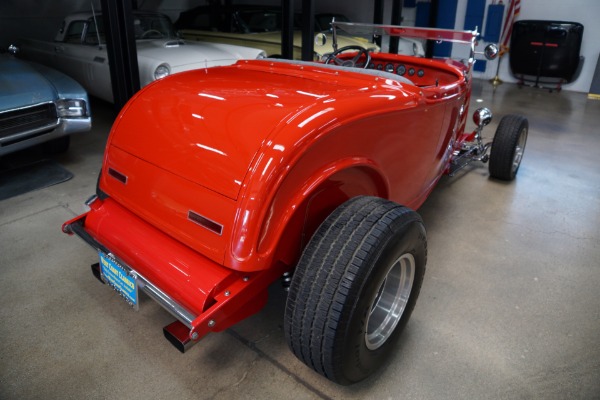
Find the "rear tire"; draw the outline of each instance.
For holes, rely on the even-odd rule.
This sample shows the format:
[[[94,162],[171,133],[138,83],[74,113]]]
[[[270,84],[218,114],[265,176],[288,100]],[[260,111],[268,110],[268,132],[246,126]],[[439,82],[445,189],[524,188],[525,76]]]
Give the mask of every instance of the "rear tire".
[[[489,167],[490,176],[497,179],[509,181],[514,179],[520,166],[526,145],[528,134],[528,122],[526,118],[518,115],[507,115],[501,119],[495,134],[492,145],[490,154]]]
[[[323,222],[305,249],[292,279],[286,306],[284,326],[287,342],[293,353],[307,365],[334,382],[345,385],[360,381],[372,374],[387,358],[411,314],[418,296],[424,276],[427,254],[426,234],[421,218],[416,212],[392,202],[374,197],[356,197],[341,205]]]

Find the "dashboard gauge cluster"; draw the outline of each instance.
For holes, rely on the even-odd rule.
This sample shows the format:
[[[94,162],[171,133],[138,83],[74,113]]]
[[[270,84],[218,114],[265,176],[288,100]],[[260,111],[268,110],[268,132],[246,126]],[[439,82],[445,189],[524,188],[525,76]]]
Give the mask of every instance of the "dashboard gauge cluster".
[[[368,68],[383,71],[390,73],[394,73],[401,76],[405,76],[412,77],[416,75],[417,77],[421,78],[425,76],[425,71],[422,69],[417,69],[413,67],[408,67],[403,64],[397,64],[389,62],[371,62]]]

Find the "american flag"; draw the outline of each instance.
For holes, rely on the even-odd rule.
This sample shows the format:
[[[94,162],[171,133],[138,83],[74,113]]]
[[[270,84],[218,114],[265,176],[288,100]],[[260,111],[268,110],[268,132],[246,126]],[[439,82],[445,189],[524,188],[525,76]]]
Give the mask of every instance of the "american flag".
[[[502,31],[501,44],[501,52],[507,52],[509,49],[510,38],[511,36],[513,24],[517,16],[519,15],[521,6],[521,0],[509,0],[510,3]]]

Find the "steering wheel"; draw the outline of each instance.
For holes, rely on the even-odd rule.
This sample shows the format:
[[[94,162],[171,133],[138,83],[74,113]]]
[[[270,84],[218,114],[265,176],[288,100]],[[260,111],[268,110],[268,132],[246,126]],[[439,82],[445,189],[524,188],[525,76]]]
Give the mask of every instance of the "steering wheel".
[[[368,68],[371,58],[368,50],[360,46],[355,45],[351,45],[340,48],[332,53],[326,58],[325,63],[326,64],[334,63],[335,65],[347,67]],[[346,52],[348,51],[358,51],[357,55],[351,59],[344,59],[337,57],[342,53]],[[366,59],[364,64],[357,62],[364,56]]]
[[[160,35],[157,37],[161,38],[164,36],[163,33],[158,30],[154,29],[151,29],[146,31],[141,35],[141,39],[147,38],[145,37],[148,36],[156,34]]]

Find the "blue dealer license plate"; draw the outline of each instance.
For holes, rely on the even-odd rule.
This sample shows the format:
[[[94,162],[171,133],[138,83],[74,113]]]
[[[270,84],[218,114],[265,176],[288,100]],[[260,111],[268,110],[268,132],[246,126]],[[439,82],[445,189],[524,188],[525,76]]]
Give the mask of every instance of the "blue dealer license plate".
[[[112,288],[124,298],[126,302],[136,310],[138,309],[138,287],[136,277],[130,274],[120,265],[113,258],[102,252],[99,253],[101,272],[104,279]]]

